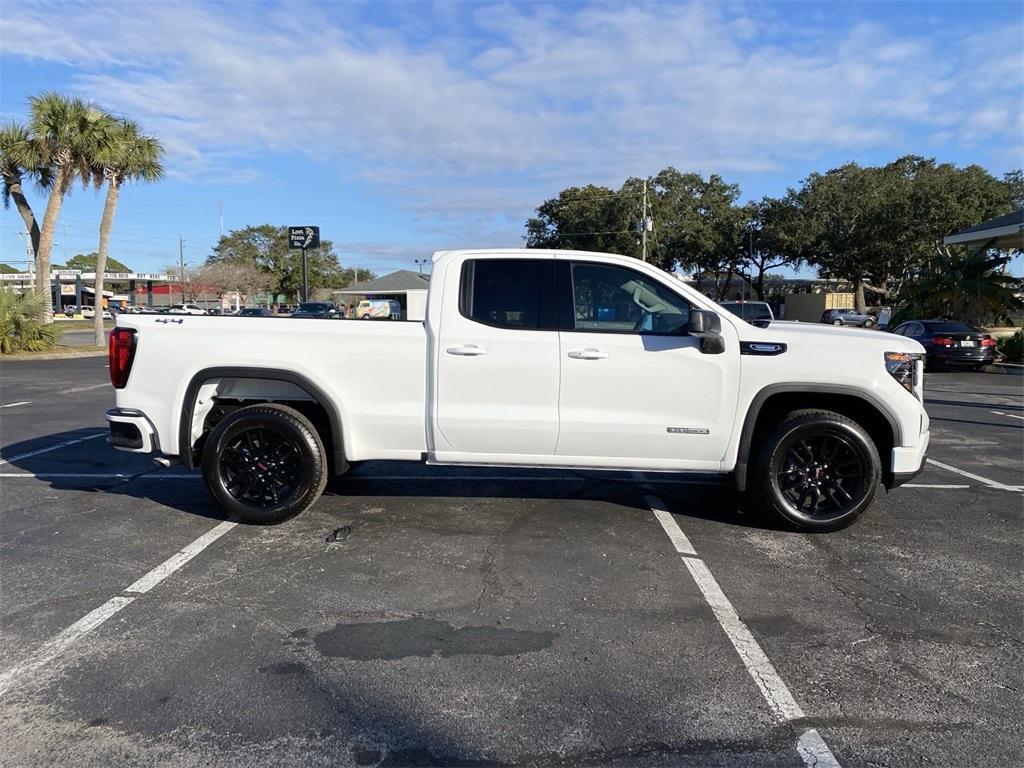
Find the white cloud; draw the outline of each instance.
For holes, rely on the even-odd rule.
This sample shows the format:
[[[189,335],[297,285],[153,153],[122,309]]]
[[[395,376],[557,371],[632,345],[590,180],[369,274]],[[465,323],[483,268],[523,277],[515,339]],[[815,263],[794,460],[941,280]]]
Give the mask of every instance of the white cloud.
[[[844,30],[785,28],[771,9],[758,18],[715,5],[560,7],[510,4],[440,6],[431,17],[420,7],[391,6],[394,26],[370,25],[356,6],[133,4],[21,6],[5,20],[5,56],[70,63],[76,67],[75,89],[139,120],[168,145],[170,171],[182,177],[251,180],[259,171],[236,166],[264,151],[304,154],[416,196],[429,189],[432,211],[459,201],[482,218],[523,213],[513,199],[533,201],[571,182],[619,183],[625,176],[652,173],[667,165],[727,175],[776,170],[799,163],[798,179],[822,154],[903,147],[914,131],[939,142],[961,137],[1010,145],[1020,140],[1020,30],[924,37],[896,34],[880,24],[860,24]]]

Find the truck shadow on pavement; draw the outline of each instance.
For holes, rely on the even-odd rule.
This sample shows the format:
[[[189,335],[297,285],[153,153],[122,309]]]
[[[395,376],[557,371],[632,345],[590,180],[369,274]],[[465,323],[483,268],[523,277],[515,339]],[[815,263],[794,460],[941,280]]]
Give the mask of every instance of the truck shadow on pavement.
[[[476,498],[517,500],[530,499],[608,502],[635,509],[650,510],[644,495],[652,494],[672,503],[672,508],[687,516],[745,528],[776,529],[780,527],[753,508],[725,482],[680,480],[678,475],[649,474],[638,480],[629,473],[530,469],[429,467],[389,462],[371,462],[344,476],[331,479],[316,507],[323,511],[333,498],[469,499]],[[226,519],[226,514],[208,496],[199,473],[173,467],[167,469],[155,466],[150,457],[119,452],[108,446],[99,429],[80,429],[33,438],[2,448],[0,472],[31,475],[59,491],[100,493],[109,497],[108,507],[130,499],[159,505],[184,513],[216,520]],[[17,481],[7,479],[7,504],[18,504]]]

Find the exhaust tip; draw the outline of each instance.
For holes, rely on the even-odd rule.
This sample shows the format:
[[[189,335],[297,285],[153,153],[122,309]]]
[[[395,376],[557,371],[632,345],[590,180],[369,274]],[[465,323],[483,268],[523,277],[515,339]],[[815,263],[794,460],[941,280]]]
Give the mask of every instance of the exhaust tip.
[[[171,460],[165,457],[155,457],[153,460],[156,465],[166,468],[168,468],[171,466]]]

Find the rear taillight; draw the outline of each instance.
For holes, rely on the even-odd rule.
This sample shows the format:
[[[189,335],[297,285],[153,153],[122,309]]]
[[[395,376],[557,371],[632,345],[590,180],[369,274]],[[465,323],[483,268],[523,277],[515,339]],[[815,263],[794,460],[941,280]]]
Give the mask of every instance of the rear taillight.
[[[993,337],[986,336],[980,341],[980,346],[985,347],[992,347],[996,346],[996,341]]]
[[[121,389],[126,386],[133,361],[136,343],[136,329],[118,327],[112,330],[109,337],[109,347],[108,351],[110,378],[114,388]]]
[[[939,346],[952,347],[955,343],[954,339],[950,337],[935,337],[932,339],[932,343]]]

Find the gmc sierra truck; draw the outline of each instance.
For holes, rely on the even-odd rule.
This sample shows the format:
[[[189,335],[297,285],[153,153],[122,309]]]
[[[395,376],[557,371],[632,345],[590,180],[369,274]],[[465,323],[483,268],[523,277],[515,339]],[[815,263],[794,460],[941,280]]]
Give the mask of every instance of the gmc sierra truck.
[[[227,511],[251,523],[274,523],[299,513],[317,501],[329,477],[367,460],[402,460],[432,464],[543,467],[730,475],[737,489],[791,526],[808,531],[832,531],[850,524],[867,509],[880,486],[891,489],[920,472],[929,442],[929,420],[923,405],[923,348],[911,339],[875,331],[773,321],[756,328],[672,276],[633,258],[599,253],[532,250],[443,251],[434,255],[425,322],[119,314],[109,342],[110,375],[116,391],[116,407],[106,413],[112,445],[121,450],[156,454],[158,462],[201,469],[209,493]]]

